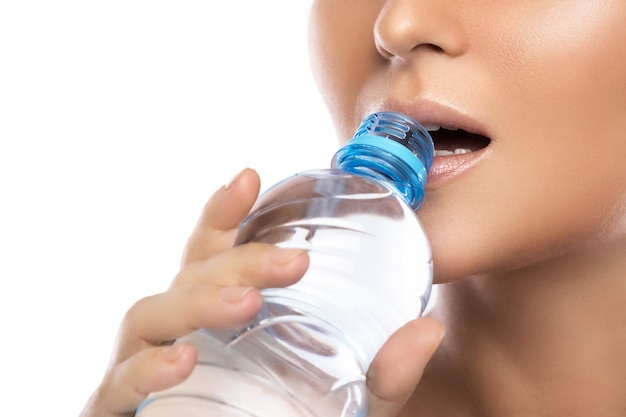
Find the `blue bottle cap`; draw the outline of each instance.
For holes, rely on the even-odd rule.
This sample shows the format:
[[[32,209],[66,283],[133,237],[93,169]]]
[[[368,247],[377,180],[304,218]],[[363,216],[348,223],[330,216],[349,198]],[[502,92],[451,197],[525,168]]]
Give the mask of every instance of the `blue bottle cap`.
[[[434,147],[432,139],[426,129],[416,121],[405,115],[394,112],[379,112],[368,116],[362,122],[352,139],[347,142],[333,157],[332,166],[355,173],[359,173],[390,181],[413,208],[418,208],[422,203],[427,173],[432,163],[434,155]]]

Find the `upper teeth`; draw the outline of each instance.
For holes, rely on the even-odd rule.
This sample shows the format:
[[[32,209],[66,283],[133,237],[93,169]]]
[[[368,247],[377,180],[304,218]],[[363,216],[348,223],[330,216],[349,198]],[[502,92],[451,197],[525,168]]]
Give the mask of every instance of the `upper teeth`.
[[[429,132],[436,131],[440,130],[442,128],[448,130],[458,130],[458,128],[454,127],[444,126],[432,124],[423,124],[424,128]]]
[[[434,152],[434,156],[442,156],[457,155],[466,154],[472,152],[472,150],[471,149],[463,148],[458,148],[453,151],[447,150],[435,150]]]

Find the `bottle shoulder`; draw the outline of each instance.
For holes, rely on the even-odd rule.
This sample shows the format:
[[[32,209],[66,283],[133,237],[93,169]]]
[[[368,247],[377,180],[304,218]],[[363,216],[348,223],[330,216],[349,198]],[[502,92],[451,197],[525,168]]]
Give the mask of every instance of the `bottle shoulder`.
[[[375,225],[383,225],[387,223],[410,222],[419,223],[413,211],[395,189],[384,181],[350,173],[336,169],[322,169],[306,171],[292,176],[276,184],[260,196],[249,216],[240,228],[238,243],[244,243],[253,239],[257,240],[260,232],[296,222],[339,227],[343,226],[371,233],[377,233]]]
[[[260,196],[252,211],[258,211],[287,202],[302,202],[320,200],[334,200],[338,201],[347,200],[370,202],[375,201],[377,205],[382,201],[397,200],[397,205],[410,208],[396,189],[387,182],[379,179],[351,173],[337,169],[319,169],[301,172],[285,179],[272,187]]]

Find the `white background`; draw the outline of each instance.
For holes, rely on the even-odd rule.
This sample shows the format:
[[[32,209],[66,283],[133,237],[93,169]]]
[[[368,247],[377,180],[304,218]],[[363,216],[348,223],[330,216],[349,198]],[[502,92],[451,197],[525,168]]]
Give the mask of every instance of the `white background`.
[[[164,290],[177,270],[181,250],[203,204],[210,194],[246,165],[260,170],[264,187],[293,172],[327,165],[337,144],[328,117],[313,85],[306,56],[306,0],[0,0],[0,415],[16,409],[21,416],[76,416],[104,373],[119,322],[127,308],[140,297]]]

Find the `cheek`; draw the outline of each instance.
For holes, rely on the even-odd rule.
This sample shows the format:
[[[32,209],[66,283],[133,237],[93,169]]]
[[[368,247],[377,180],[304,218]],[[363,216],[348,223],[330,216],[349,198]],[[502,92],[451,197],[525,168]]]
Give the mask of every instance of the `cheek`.
[[[626,9],[626,2],[619,0],[600,2],[578,1],[555,1],[543,7],[526,10],[522,6],[509,12],[517,15],[493,20],[502,22],[502,26],[494,25],[482,40],[482,44],[494,46],[482,55],[483,60],[492,64],[494,75],[503,100],[494,106],[515,104],[511,111],[514,115],[522,110],[536,118],[533,123],[545,122],[554,124],[554,116],[558,116],[557,123],[561,120],[574,124],[615,117],[619,113],[623,112],[626,101]]]
[[[357,97],[377,67],[378,61],[373,35],[373,27],[382,3],[380,0],[357,1],[339,0],[318,0],[313,3],[310,14],[309,27],[309,50],[311,66],[314,78],[335,125],[340,137],[350,137],[359,117],[356,113]]]
[[[574,219],[574,223],[566,225],[570,230],[599,228],[623,202],[626,179],[626,137],[621,133],[626,131],[626,28],[626,1],[602,2],[575,1],[558,2],[537,14],[524,17],[530,23],[524,30],[511,32],[510,44],[515,45],[515,51],[508,51],[506,72],[511,83],[501,85],[502,108],[509,108],[502,119],[510,122],[510,129],[503,129],[512,141],[506,143],[509,152],[527,155],[527,161],[519,160],[521,170],[529,170],[536,180],[536,195],[538,199],[552,203],[552,207],[561,209],[561,220]],[[559,217],[555,215],[553,220],[558,224]]]
[[[441,191],[431,193],[420,213],[432,243],[438,281],[448,281],[475,274],[504,271],[527,266],[570,251],[626,240],[626,133],[626,72],[626,1],[612,2],[552,2],[552,9],[532,10],[506,10],[507,17],[489,19],[495,23],[483,32],[475,28],[475,68],[481,68],[480,75],[473,78],[480,81],[478,108],[495,132],[492,156],[473,169],[470,175]]]

